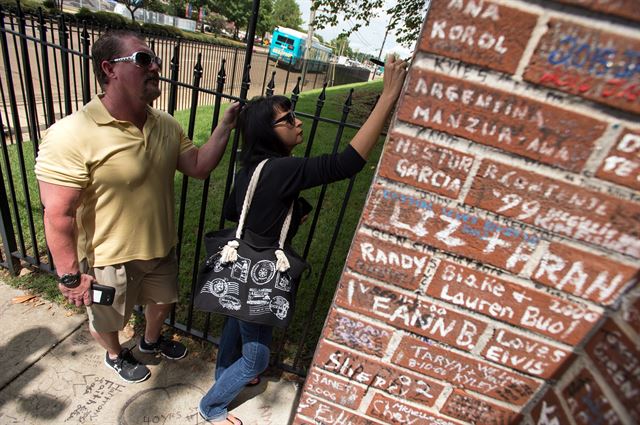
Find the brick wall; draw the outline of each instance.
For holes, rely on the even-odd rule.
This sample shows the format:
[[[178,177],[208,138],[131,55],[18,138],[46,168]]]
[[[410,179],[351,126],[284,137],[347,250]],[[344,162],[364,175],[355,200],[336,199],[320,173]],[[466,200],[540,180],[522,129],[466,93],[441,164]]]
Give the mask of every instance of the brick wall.
[[[636,285],[640,264],[640,1],[563,0],[555,1],[483,0],[434,0],[430,8],[371,191],[301,396],[294,424],[640,424],[640,285]]]

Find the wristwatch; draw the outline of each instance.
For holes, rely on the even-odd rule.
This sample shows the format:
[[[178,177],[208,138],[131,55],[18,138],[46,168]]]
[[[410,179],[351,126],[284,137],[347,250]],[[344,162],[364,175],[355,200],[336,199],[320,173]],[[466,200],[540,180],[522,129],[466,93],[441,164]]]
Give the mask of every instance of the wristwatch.
[[[58,282],[67,288],[71,289],[76,287],[80,285],[80,278],[81,274],[82,273],[79,272],[75,273],[66,273],[59,277]]]

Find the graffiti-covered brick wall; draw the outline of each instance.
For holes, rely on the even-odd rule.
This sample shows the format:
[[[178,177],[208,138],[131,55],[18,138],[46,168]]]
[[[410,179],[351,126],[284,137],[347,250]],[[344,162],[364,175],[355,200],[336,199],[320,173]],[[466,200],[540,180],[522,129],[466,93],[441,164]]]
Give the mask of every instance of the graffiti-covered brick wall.
[[[636,0],[560,0],[556,1],[484,0],[434,0],[431,4],[375,178],[302,393],[294,424],[640,424],[640,239],[640,3]]]

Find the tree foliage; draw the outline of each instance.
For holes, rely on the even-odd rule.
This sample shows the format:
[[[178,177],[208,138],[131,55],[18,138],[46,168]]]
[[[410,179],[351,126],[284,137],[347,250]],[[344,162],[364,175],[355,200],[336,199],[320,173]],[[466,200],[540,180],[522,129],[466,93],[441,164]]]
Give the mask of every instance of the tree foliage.
[[[166,13],[167,11],[167,6],[164,4],[159,0],[144,0],[144,6],[143,6],[146,10],[161,13]]]
[[[273,0],[261,0],[260,5],[259,11],[259,15],[256,30],[256,35],[260,35],[264,36],[266,32],[269,32],[273,31],[274,25],[273,11],[274,5]]]
[[[134,14],[136,10],[144,6],[144,0],[117,0],[118,2],[122,4],[127,8],[131,15],[131,19],[135,22],[135,18]]]
[[[302,15],[299,6],[295,0],[275,0],[273,6],[273,26],[280,26],[298,30],[302,30],[301,26],[303,22]]]
[[[390,30],[394,31],[398,42],[408,47],[416,41],[430,0],[396,0],[396,4],[384,10],[385,0],[314,0],[312,7],[316,10],[315,27],[319,29],[336,26],[343,21],[353,22],[354,26],[342,34],[349,35],[367,24],[381,13],[390,18],[388,26]]]
[[[343,56],[352,57],[354,53],[352,49],[349,45],[349,40],[347,35],[341,34],[334,39],[330,41],[329,45],[334,48],[334,53],[339,54],[337,55]]]

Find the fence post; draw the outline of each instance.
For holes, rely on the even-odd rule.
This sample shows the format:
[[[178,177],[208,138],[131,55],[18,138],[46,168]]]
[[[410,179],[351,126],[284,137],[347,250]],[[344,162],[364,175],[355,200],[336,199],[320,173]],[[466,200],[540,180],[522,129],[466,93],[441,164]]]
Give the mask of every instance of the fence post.
[[[192,282],[189,300],[189,306],[186,326],[189,330],[192,326],[193,316],[193,305],[196,292],[196,288],[199,266],[199,262],[206,219],[206,213],[210,181],[210,174],[204,181],[202,191],[201,204],[194,255],[194,261],[192,271]],[[222,95],[226,78],[226,74],[225,65],[226,61],[223,57],[220,70],[217,75],[217,81],[215,99],[210,132],[212,133],[218,124],[221,108]],[[211,315],[207,313],[203,330],[203,338],[207,340],[210,324],[210,319]]]
[[[199,88],[202,75],[202,71],[201,60],[202,54],[198,52],[197,60],[193,72],[193,79],[190,112],[187,135],[193,141],[197,108],[198,106]],[[183,235],[188,184],[188,177],[184,174],[182,177],[182,186],[180,200],[180,207],[178,217],[178,235]],[[178,261],[180,261],[181,253],[182,239],[180,239],[177,246],[176,251]]]
[[[27,119],[29,124],[29,132],[30,138],[37,147],[38,131],[37,119],[36,117],[35,94],[33,86],[33,80],[30,61],[29,50],[27,44],[26,21],[19,2],[17,3],[18,17],[18,23],[21,54],[23,58],[22,62],[25,88],[26,92],[26,99],[28,115]]]
[[[262,93],[264,93],[268,71],[269,67],[270,59],[269,55],[267,53],[266,59],[266,63],[265,68],[262,85]]]
[[[244,69],[245,75],[243,75],[243,79],[240,96],[240,99],[246,99],[248,92],[250,80],[250,76],[249,75],[251,67],[251,62],[253,50],[255,34],[259,12],[260,0],[253,0],[252,7],[252,11],[246,36],[247,36],[247,41],[245,53]]]
[[[289,58],[289,62],[286,75],[285,82],[283,90],[283,94],[286,94],[287,88],[291,70],[292,62],[293,57],[291,55]]]
[[[72,114],[72,102],[71,95],[69,62],[68,41],[69,36],[65,22],[64,14],[61,14],[59,20],[58,28],[59,34],[59,41],[61,48],[61,58],[62,76],[64,91],[65,112],[65,116]]]
[[[180,46],[180,39],[174,47],[173,55],[170,67],[171,71],[170,82],[170,90],[167,109],[169,114],[173,115],[176,109],[178,84],[177,84],[179,72]]]
[[[19,116],[12,72],[11,62],[9,59],[9,53],[4,21],[5,16],[3,11],[0,7],[0,43],[2,51],[10,105],[16,145],[21,146],[23,141],[20,120]],[[13,182],[9,160],[4,132],[4,128],[0,129],[2,141],[2,145],[9,186],[12,197],[12,203],[17,228],[21,229],[21,223],[16,200],[16,194]],[[22,252],[25,252],[25,245],[21,233],[18,232],[18,241]],[[8,251],[8,255],[17,250],[17,247],[13,247],[11,251]],[[10,233],[13,235],[13,228]],[[15,235],[13,239],[15,242]]]
[[[55,122],[55,114],[53,104],[53,99],[51,81],[49,69],[49,62],[47,42],[46,32],[47,30],[41,8],[38,9],[39,19],[40,45],[41,51],[44,86],[44,98],[43,100],[45,108],[45,118],[46,126],[49,127]]]
[[[337,240],[340,228],[339,224],[343,218],[347,200],[352,189],[355,176],[350,179],[347,195],[343,201],[342,208],[339,215],[338,224],[334,230],[322,268],[321,268],[313,299],[308,312],[305,316],[307,319],[304,326],[303,331],[298,343],[297,352],[293,362],[293,369],[298,367],[302,354],[304,344],[308,334],[310,324],[315,313],[317,303],[331,258],[329,254],[333,249]],[[348,96],[343,105],[343,111],[337,133],[334,142],[332,153],[337,153],[342,137],[347,118],[351,110],[354,89],[351,88]],[[320,211],[327,189],[327,184],[323,184],[320,195],[319,195],[311,227],[315,230],[319,216]],[[305,247],[304,259],[308,254],[308,247]],[[310,231],[307,245],[309,245],[309,241],[313,236]]]
[[[5,254],[5,263],[11,274],[15,275],[20,266],[18,261],[12,254],[17,251],[17,245],[9,207],[10,203],[6,192],[2,167],[0,167],[0,231],[2,239],[3,247]],[[9,179],[9,186],[12,193],[15,197],[11,175],[8,153],[6,149],[6,141],[3,129],[2,115],[0,113],[0,134],[4,156],[4,159],[7,170],[7,175]],[[0,20],[4,21],[4,16],[0,9]],[[4,32],[1,34],[4,36]]]
[[[90,40],[86,25],[86,21],[83,21],[83,28],[81,36],[83,52],[82,59],[82,69],[83,103],[85,104],[91,100],[90,79]]]

